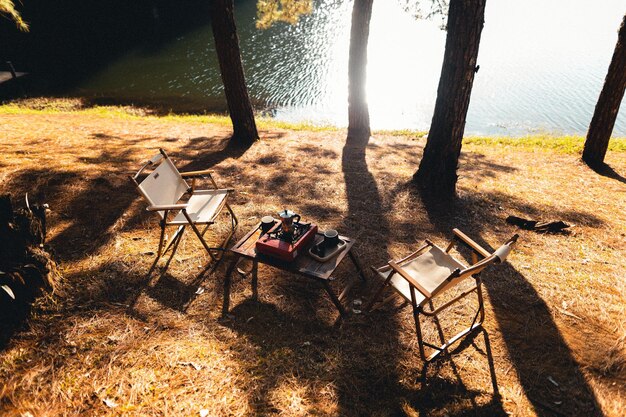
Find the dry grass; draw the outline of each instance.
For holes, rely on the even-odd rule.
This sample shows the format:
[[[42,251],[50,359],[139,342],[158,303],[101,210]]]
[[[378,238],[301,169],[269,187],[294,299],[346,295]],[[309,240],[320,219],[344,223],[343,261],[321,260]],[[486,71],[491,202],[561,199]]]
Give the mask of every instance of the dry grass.
[[[603,177],[588,169],[569,151],[473,141],[464,146],[458,201],[444,207],[424,202],[406,184],[419,162],[424,139],[379,133],[366,145],[345,146],[345,132],[333,130],[315,132],[264,128],[260,141],[244,152],[227,148],[228,125],[180,118],[160,118],[77,110],[70,106],[54,112],[2,111],[0,178],[3,190],[51,204],[49,243],[56,251],[65,279],[54,296],[39,300],[27,325],[5,343],[0,360],[0,415],[7,416],[159,415],[168,416],[221,415],[506,415],[625,415],[626,363],[624,314],[626,255],[626,152],[613,150],[606,160],[615,170]],[[251,302],[247,279],[235,277],[229,320],[219,321],[224,264],[211,274],[200,275],[207,260],[192,235],[185,238],[168,272],[146,286],[143,279],[158,241],[156,219],[148,215],[126,176],[161,146],[185,169],[214,167],[221,185],[238,188],[233,206],[242,222],[239,237],[262,216],[288,206],[324,228],[332,227],[356,238],[358,255],[367,267],[406,253],[426,236],[439,243],[449,238],[451,228],[456,226],[486,245],[496,246],[518,230],[503,222],[507,215],[562,220],[576,225],[570,235],[540,235],[525,231],[509,263],[485,273],[487,308],[486,331],[461,347],[451,358],[424,369],[418,355],[410,310],[395,308],[349,318],[340,326],[335,325],[336,311],[316,284],[267,268],[259,268],[260,302]],[[446,331],[459,326],[463,306],[447,315]],[[355,288],[354,296],[367,301],[375,284]],[[337,271],[340,283],[354,273],[347,263]],[[495,396],[488,358],[493,359],[499,394]],[[137,304],[130,312],[126,306],[136,297]]]

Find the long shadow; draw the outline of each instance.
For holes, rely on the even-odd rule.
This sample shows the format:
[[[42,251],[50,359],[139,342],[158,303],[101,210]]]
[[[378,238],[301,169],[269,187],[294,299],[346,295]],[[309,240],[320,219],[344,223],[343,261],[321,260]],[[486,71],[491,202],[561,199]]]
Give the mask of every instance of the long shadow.
[[[53,211],[49,223],[67,222],[68,226],[55,236],[47,241],[59,261],[73,261],[85,258],[96,253],[120,231],[133,229],[147,215],[139,210],[128,213],[133,202],[138,199],[139,195],[126,178],[128,166],[139,165],[140,161],[135,161],[130,150],[115,151],[104,149],[96,158],[82,158],[83,162],[91,163],[99,167],[103,166],[112,167],[109,171],[102,172],[100,167],[97,175],[93,175],[89,172],[57,171],[46,169],[32,169],[20,171],[12,175],[4,185],[6,190],[21,190],[28,192],[31,203],[48,203]],[[202,138],[191,139],[190,144],[175,153],[192,161],[184,166],[184,170],[211,168],[228,158],[238,158],[246,152],[247,148],[233,147],[227,138]],[[180,283],[173,278],[164,277],[158,286],[151,290],[151,295],[176,309],[184,309],[193,299],[197,286]],[[163,295],[162,287],[168,292],[175,288],[180,294],[185,294],[187,301],[182,305]],[[6,345],[10,337],[9,331],[2,331],[2,345]],[[192,155],[202,150],[206,151],[194,160]],[[107,140],[108,135],[94,135]]]
[[[370,414],[401,414],[400,401],[397,397],[400,390],[396,359],[400,354],[400,347],[397,333],[399,325],[395,315],[372,314],[345,327],[346,346],[337,375],[339,411],[343,415],[356,415],[366,410]],[[354,135],[347,138],[342,153],[342,165],[347,203],[347,213],[343,221],[344,233],[357,236],[357,245],[363,250],[368,265],[382,265],[390,259],[389,248],[391,230],[386,216],[388,211],[385,206],[383,195],[378,188],[375,178],[368,168],[366,154],[369,142],[369,135]],[[387,360],[372,363],[370,355],[381,349],[385,350]],[[369,294],[381,283],[377,278],[371,282]]]
[[[599,165],[600,166],[588,167],[595,172],[600,175],[608,178],[613,179],[626,185],[626,178],[615,171],[612,167],[607,164],[603,164]]]
[[[523,275],[509,264],[505,264],[489,271],[489,279],[484,282],[497,323],[522,386],[537,415],[541,416],[570,415],[603,416],[599,403],[553,319],[547,304]],[[486,249],[495,250],[480,237],[486,225],[496,225],[503,221],[488,209],[482,210],[479,221],[473,215],[476,208],[490,206],[489,201],[498,201],[498,195],[483,194],[443,203],[421,195],[411,187],[415,195],[420,198],[432,224],[442,233],[449,234],[453,227],[459,227]],[[588,224],[598,226],[603,223],[593,216],[583,213],[567,212],[558,215],[583,217]],[[520,211],[527,213],[535,213],[541,211],[521,201],[514,202],[506,201]],[[555,386],[550,379],[554,380],[559,386]]]
[[[420,391],[405,392],[405,396],[410,404],[420,411],[420,415],[428,415],[444,411],[446,415],[453,416],[507,416],[501,401],[489,335],[486,330],[480,329],[465,338],[450,352],[450,356],[445,356],[438,360],[423,365],[420,380]],[[471,348],[486,359],[488,363],[490,380],[492,387],[492,393],[490,401],[478,403],[477,399],[485,394],[482,389],[476,389],[468,388],[462,378],[459,367],[455,364],[455,358],[458,353],[466,351]],[[452,379],[442,374],[444,370],[449,370],[445,373],[453,375]],[[483,347],[479,346],[477,339],[482,339]]]
[[[248,299],[234,307],[231,311],[232,319],[224,321],[225,326],[229,327],[254,345],[258,361],[250,361],[248,357],[242,357],[242,363],[247,364],[249,375],[255,375],[257,382],[248,394],[249,403],[255,414],[265,415],[279,411],[273,403],[272,394],[296,374],[301,386],[323,386],[334,383],[334,375],[327,372],[320,372],[320,369],[332,367],[338,346],[331,344],[329,340],[339,340],[340,332],[336,326],[326,325],[314,314],[306,315],[283,311],[274,304]]]
[[[92,254],[109,241],[115,232],[115,225],[132,203],[136,195],[130,186],[120,186],[118,178],[121,174],[117,169],[103,172],[93,175],[89,172],[81,173],[70,171],[57,171],[41,168],[20,171],[12,176],[6,187],[13,190],[24,190],[32,201],[49,204],[53,214],[52,221],[71,221],[71,224],[48,242],[59,256],[61,260],[74,260],[83,258]],[[99,157],[85,161],[115,167],[125,166],[130,160],[129,152],[124,151],[117,153],[104,150]],[[73,193],[72,189],[79,190]]]
[[[181,172],[205,169],[210,169],[229,158],[239,159],[252,145],[241,146],[232,142],[229,137],[216,138],[198,137],[190,139],[189,144],[171,155],[169,155],[174,157],[179,155],[186,158],[190,158],[190,162],[177,167]],[[196,153],[192,159],[189,157]]]

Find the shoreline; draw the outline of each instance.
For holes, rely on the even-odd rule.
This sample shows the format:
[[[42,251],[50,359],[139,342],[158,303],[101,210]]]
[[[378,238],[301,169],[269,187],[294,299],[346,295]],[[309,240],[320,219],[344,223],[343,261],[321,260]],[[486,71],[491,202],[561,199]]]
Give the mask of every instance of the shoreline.
[[[0,104],[0,115],[59,114],[94,115],[105,117],[116,117],[130,119],[139,119],[152,118],[164,121],[172,121],[190,123],[209,123],[227,127],[231,126],[230,118],[226,114],[210,113],[179,112],[165,106],[152,104],[148,106],[125,104],[101,104],[97,101],[79,98],[29,98],[10,101]],[[534,133],[522,136],[506,135],[481,135],[465,134],[463,144],[549,149],[568,153],[578,153],[583,150],[585,135],[544,133]],[[348,128],[329,125],[318,125],[308,122],[295,123],[282,121],[262,115],[255,117],[259,130],[278,129],[313,132],[343,132]],[[403,137],[415,140],[426,139],[427,131],[404,129],[393,129],[391,130],[373,130],[372,135]],[[626,152],[626,136],[611,136],[608,152]]]

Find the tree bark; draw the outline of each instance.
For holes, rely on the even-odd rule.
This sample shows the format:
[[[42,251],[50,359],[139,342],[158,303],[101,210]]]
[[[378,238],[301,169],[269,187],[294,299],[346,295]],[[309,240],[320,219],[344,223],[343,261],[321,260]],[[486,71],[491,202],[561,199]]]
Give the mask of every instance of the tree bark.
[[[247,146],[259,138],[255,122],[254,115],[247,90],[234,17],[234,5],[233,0],[212,0],[211,15],[212,29],[229,112],[233,125],[234,132],[231,141],[234,145]]]
[[[370,135],[370,125],[369,112],[366,95],[367,52],[370,22],[372,11],[373,0],[354,0],[352,15],[349,57],[349,80],[348,113],[349,122],[348,131],[348,137],[356,135],[361,136]]]
[[[605,81],[590,124],[586,139],[582,156],[583,161],[591,167],[597,168],[603,165],[609,142],[617,116],[626,88],[626,14],[619,29],[618,39]]]
[[[418,170],[414,175],[414,181],[423,192],[440,197],[452,197],[456,194],[457,170],[466,119],[475,72],[481,34],[484,22],[484,15],[486,0],[450,0],[447,25],[447,34],[444,57],[433,118],[423,156]]]

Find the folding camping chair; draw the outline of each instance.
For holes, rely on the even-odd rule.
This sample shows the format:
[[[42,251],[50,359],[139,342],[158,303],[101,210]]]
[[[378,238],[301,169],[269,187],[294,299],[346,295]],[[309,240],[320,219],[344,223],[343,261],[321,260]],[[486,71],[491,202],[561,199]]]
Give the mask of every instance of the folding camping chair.
[[[412,305],[421,359],[428,363],[442,353],[447,352],[450,346],[482,325],[485,316],[481,284],[480,272],[490,265],[504,262],[518,238],[517,234],[491,254],[459,230],[454,228],[454,237],[444,251],[427,239],[423,246],[406,257],[396,261],[390,260],[387,265],[377,268],[371,267],[384,281],[371,300],[365,310],[371,310],[380,306],[375,304],[385,288],[390,286]],[[469,327],[447,340],[446,340],[437,315],[473,292],[477,292],[478,306]],[[442,345],[437,345],[424,341],[420,319],[421,314],[433,318]],[[466,266],[452,257],[449,253],[456,243],[462,243],[472,250],[472,265]],[[456,289],[460,293],[449,300],[444,300],[442,305],[436,308],[432,301],[444,292],[452,289],[470,277],[475,281],[468,289]],[[391,301],[395,294],[384,299],[381,305]],[[426,356],[426,347],[433,349],[433,354]]]
[[[160,258],[172,247],[171,261],[187,226],[190,226],[213,261],[220,260],[226,245],[236,230],[238,220],[227,201],[227,197],[234,189],[219,189],[212,175],[212,170],[206,170],[180,173],[162,148],[160,153],[148,160],[131,179],[141,194],[149,204],[146,210],[157,213],[160,217],[160,238],[156,258],[151,269],[156,265]],[[231,219],[230,231],[220,246],[210,247],[205,240],[204,236],[209,227],[213,224],[224,207],[229,211]],[[207,190],[195,190],[195,184],[197,178],[208,178],[214,188]],[[166,244],[164,243],[166,226],[177,226],[178,228]],[[145,170],[154,167],[154,169],[139,182],[139,178]],[[202,232],[198,229],[198,225],[204,225]],[[191,179],[191,187],[184,179]]]

